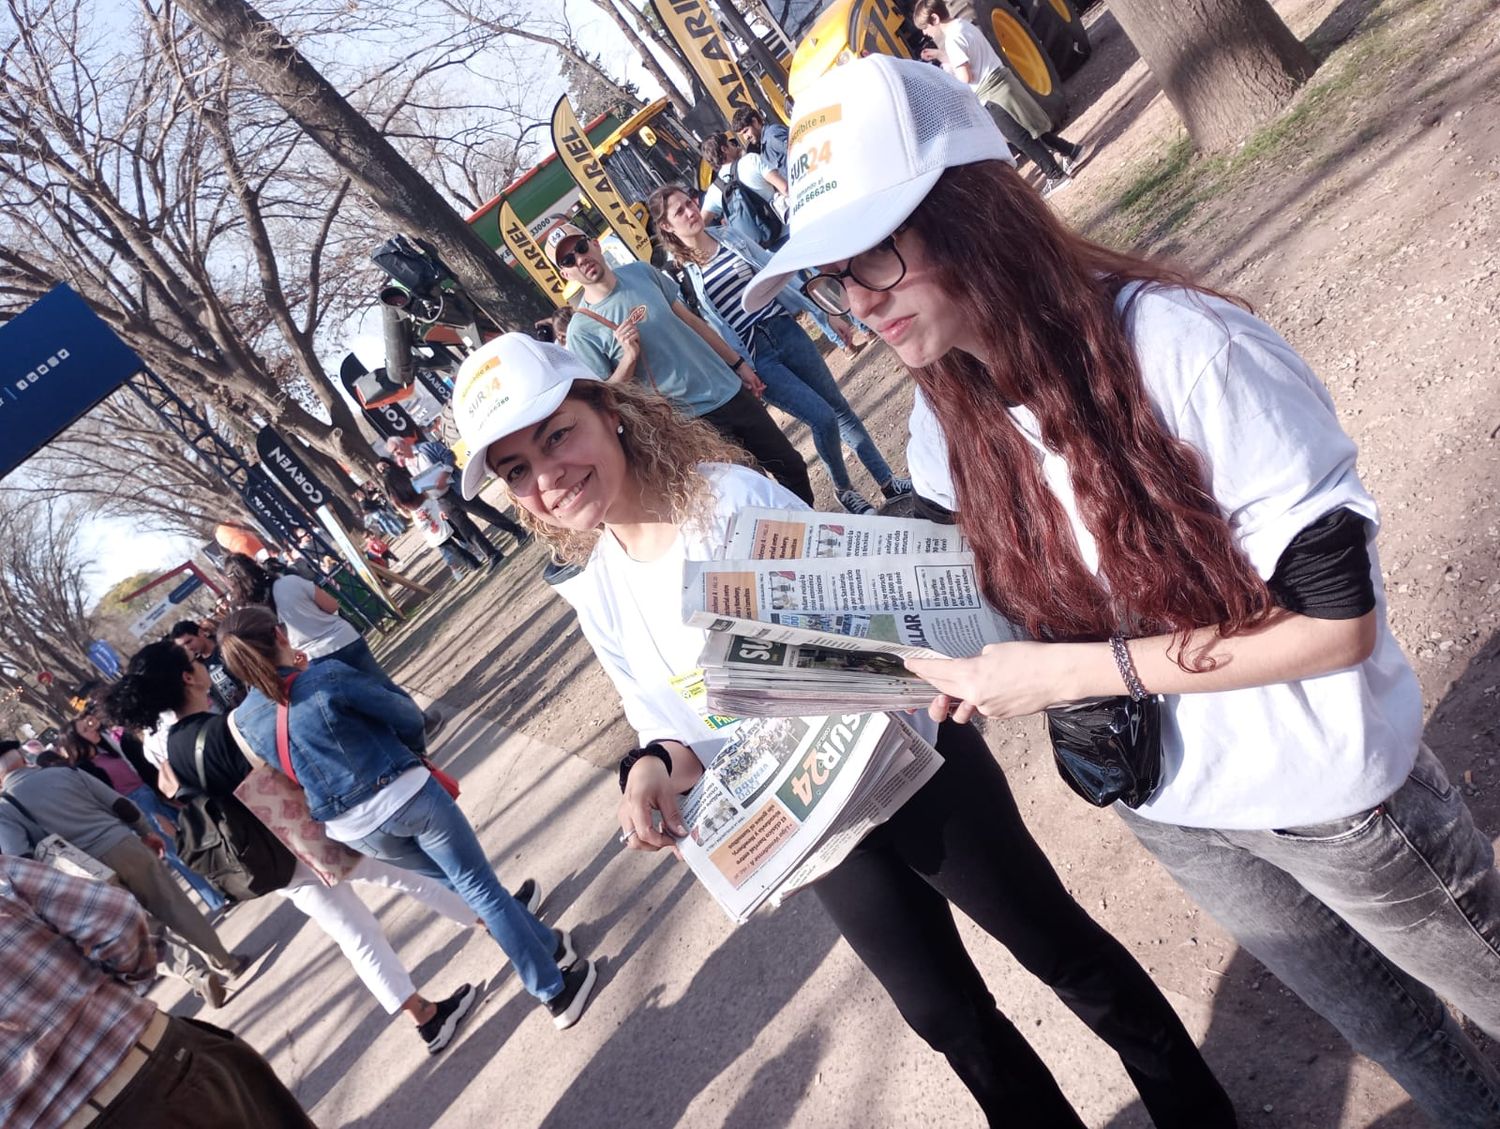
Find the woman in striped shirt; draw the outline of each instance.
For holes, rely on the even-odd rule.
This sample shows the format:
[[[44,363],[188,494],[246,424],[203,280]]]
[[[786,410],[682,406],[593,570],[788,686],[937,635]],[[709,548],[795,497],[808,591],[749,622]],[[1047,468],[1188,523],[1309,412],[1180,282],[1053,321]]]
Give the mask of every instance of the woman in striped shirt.
[[[780,301],[752,314],[744,313],[740,298],[745,287],[770,255],[727,225],[706,228],[700,206],[682,187],[669,186],[658,189],[648,200],[649,211],[668,251],[678,260],[695,291],[704,318],[733,345],[749,355],[765,386],[765,401],[808,425],[817,451],[833,481],[839,503],[850,513],[869,513],[873,507],[851,481],[841,446],[846,441],[877,483],[885,500],[910,492],[910,479],[895,476],[865,427],[841,393],[815,344],[795,320],[795,311],[807,308],[806,302],[789,290]]]

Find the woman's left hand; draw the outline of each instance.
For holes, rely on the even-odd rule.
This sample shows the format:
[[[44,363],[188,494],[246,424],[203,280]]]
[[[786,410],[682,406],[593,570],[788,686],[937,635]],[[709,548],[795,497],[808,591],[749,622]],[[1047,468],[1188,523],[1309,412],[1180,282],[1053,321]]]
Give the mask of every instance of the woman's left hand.
[[[1007,718],[1029,715],[1075,697],[1067,686],[1065,659],[1069,648],[1064,644],[1011,642],[987,645],[977,657],[957,659],[906,659],[905,666],[940,692],[929,707],[929,714],[936,722],[951,719],[959,723],[969,722],[976,713],[986,717]]]

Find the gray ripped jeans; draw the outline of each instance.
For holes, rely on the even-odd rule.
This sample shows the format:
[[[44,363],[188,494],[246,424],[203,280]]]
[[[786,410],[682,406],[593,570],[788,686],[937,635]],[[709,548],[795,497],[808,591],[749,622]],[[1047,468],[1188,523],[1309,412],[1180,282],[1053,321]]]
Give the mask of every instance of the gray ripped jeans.
[[[1116,804],[1123,821],[1191,896],[1276,976],[1339,1029],[1354,1048],[1383,1066],[1436,1125],[1448,1129],[1493,1129],[1500,1124],[1500,1075],[1459,1028],[1439,997],[1446,998],[1492,1038],[1500,1039],[1500,884],[1490,840],[1476,828],[1466,804],[1431,751],[1423,746],[1404,786],[1376,808],[1325,824],[1274,831],[1209,830],[1154,823]]]

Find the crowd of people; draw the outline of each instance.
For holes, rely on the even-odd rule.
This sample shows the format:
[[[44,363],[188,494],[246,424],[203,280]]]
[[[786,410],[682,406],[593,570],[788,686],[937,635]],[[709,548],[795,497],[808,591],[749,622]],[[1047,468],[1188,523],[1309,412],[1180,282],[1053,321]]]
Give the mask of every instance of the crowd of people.
[[[837,68],[801,95],[792,133],[745,112],[713,147],[710,195],[664,187],[649,202],[656,231],[688,279],[697,309],[651,264],[611,265],[582,228],[557,225],[545,251],[582,300],[543,334],[504,333],[463,361],[453,396],[465,457],[393,441],[385,494],[422,528],[425,514],[448,532],[432,542],[454,568],[494,559],[472,515],[520,539],[535,534],[572,573],[559,586],[637,735],[619,763],[618,837],[632,851],[668,850],[687,832],[677,804],[727,737],[679,689],[698,666],[705,633],[681,622],[682,564],[716,557],[744,506],[810,507],[808,466],[764,408],[767,402],[806,422],[842,507],[871,511],[842,457],[847,442],[880,495],[962,528],[986,599],[1024,634],[970,658],[908,661],[934,691],[928,712],[908,720],[944,758],[932,779],[810,890],[912,1030],[945,1059],[991,1125],[1079,1129],[1085,1122],[983,980],[955,923],[957,908],[1060,998],[1121,1061],[1155,1126],[1224,1129],[1238,1124],[1232,1099],[1145,968],[1070,895],[1030,832],[973,719],[1021,717],[1061,704],[1115,697],[1154,714],[1161,783],[1141,802],[1112,808],[1144,848],[1249,952],[1401,1084],[1435,1125],[1458,1129],[1500,1125],[1500,1074],[1443,1003],[1500,1039],[1500,882],[1489,843],[1421,735],[1421,693],[1388,625],[1376,543],[1380,518],[1326,390],[1283,338],[1241,304],[1171,267],[1094,244],[1066,227],[1014,168],[1013,146],[1037,163],[1053,192],[1084,152],[1039,124],[942,0],[918,0],[915,19],[934,39],[941,68],[876,55]],[[443,719],[416,706],[318,586],[238,556],[225,563],[236,607],[210,632],[185,622],[132,657],[97,714],[78,718],[58,753],[12,747],[0,756],[0,960],[47,970],[0,991],[1,1099],[5,1124],[61,1124],[88,1103],[104,1124],[125,1124],[116,1086],[120,1063],[146,1077],[172,1048],[192,1046],[236,1110],[217,1124],[306,1124],[305,1116],[259,1056],[229,1034],[163,1017],[134,991],[162,966],[217,1003],[251,958],[227,950],[161,859],[176,804],[242,804],[272,834],[259,891],[280,891],[335,939],[383,1009],[408,1013],[430,1052],[448,1046],[475,1001],[471,985],[423,997],[349,882],[400,889],[461,928],[482,927],[516,969],[521,986],[560,1029],[581,1019],[597,979],[566,931],[542,923],[537,882],[503,885],[428,748]],[[915,385],[904,479],[893,472],[796,317],[817,310],[830,341],[851,346],[868,330],[893,348]],[[18,857],[58,834],[111,870],[122,888],[67,877]],[[283,828],[250,784],[302,805],[314,842]],[[518,508],[519,526],[476,498],[492,476]],[[40,1031],[6,1021],[20,1006],[56,1018]]]

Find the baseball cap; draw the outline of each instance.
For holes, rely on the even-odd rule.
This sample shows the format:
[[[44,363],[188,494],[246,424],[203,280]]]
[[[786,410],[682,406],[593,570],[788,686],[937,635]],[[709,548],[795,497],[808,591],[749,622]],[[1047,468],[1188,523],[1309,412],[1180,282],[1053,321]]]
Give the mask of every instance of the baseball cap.
[[[565,240],[574,237],[582,237],[587,238],[588,234],[576,225],[569,223],[562,223],[548,232],[545,242],[545,250],[549,261],[556,265],[556,247]]]
[[[989,160],[1011,160],[1006,140],[973,92],[957,79],[929,63],[874,54],[832,69],[797,98],[797,116],[790,130],[787,165],[791,236],[744,290],[743,307],[751,313],[769,304],[794,272],[850,258],[876,245],[903,224],[947,168]]]
[[[602,379],[571,353],[555,344],[543,343],[526,334],[510,332],[493,339],[462,361],[453,392],[453,416],[466,452],[462,460],[460,488],[465,499],[476,496],[486,474],[485,456],[490,445],[501,438],[544,420],[561,404],[575,381]]]

